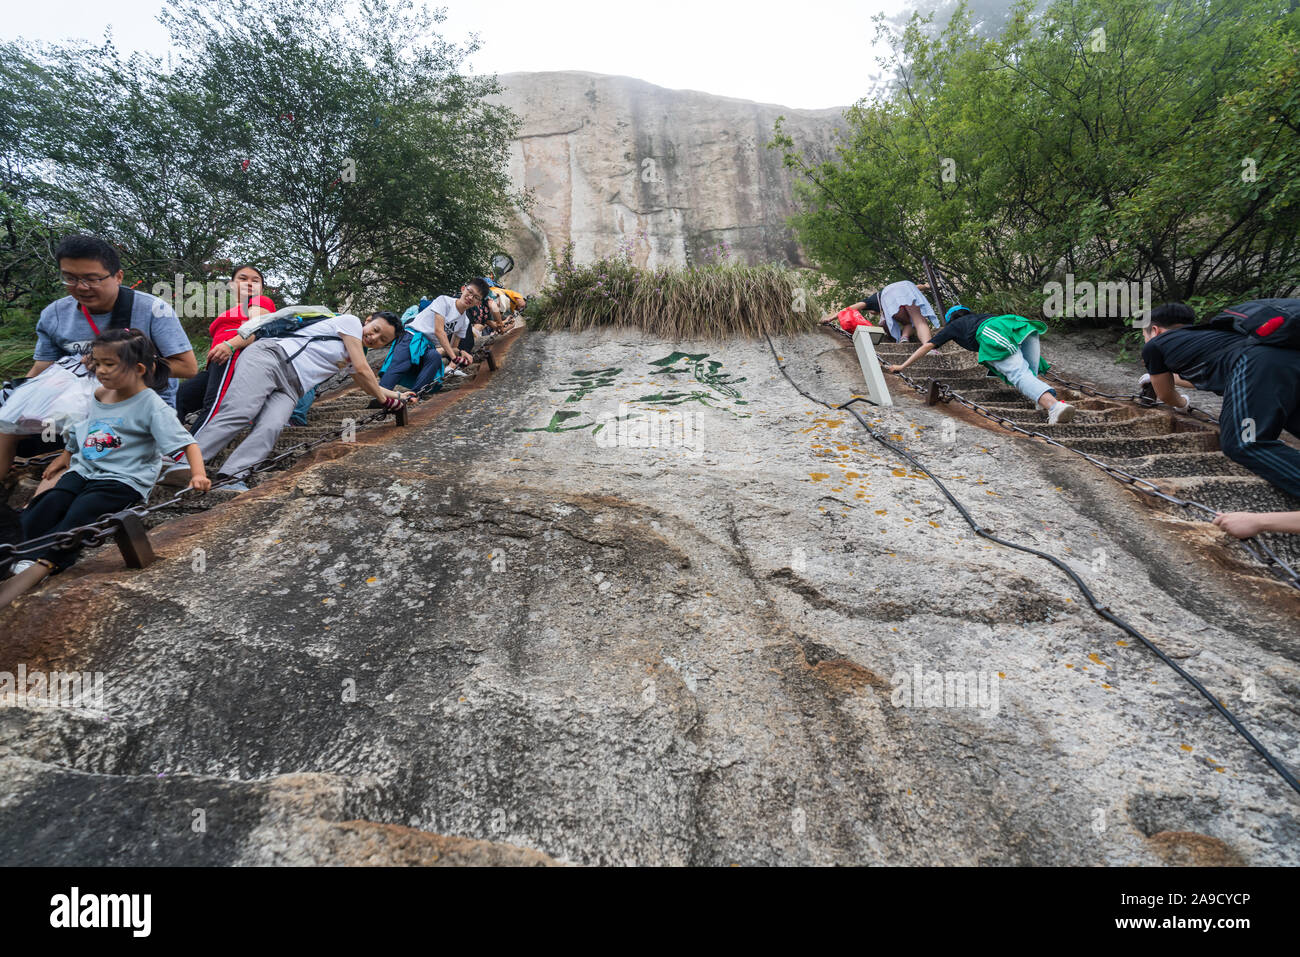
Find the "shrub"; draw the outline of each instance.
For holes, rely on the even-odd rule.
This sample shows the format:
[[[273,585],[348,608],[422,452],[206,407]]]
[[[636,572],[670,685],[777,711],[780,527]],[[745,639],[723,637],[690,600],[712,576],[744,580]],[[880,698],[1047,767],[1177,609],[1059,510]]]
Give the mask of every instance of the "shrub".
[[[627,251],[586,264],[574,264],[571,242],[551,262],[552,282],[529,305],[527,312],[539,328],[581,331],[602,326],[631,327],[668,340],[745,336],[803,331],[814,328],[824,306],[815,274],[776,265],[744,265],[723,260],[688,266],[662,266],[651,269],[634,266]]]

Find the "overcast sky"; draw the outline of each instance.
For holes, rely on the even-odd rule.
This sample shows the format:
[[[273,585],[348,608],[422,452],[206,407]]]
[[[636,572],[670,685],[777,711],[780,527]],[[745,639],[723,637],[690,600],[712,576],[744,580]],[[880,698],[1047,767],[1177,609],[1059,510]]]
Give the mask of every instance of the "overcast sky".
[[[630,76],[670,88],[682,88],[800,108],[846,107],[870,91],[876,67],[870,41],[875,31],[870,19],[875,12],[898,13],[904,0],[621,0],[451,0],[430,5],[446,7],[448,16],[442,32],[448,40],[463,41],[472,32],[479,33],[484,47],[470,61],[473,72],[578,70]],[[169,38],[154,19],[164,0],[11,0],[0,23],[0,37],[54,41],[71,38],[99,40],[109,25],[121,49],[165,51]]]

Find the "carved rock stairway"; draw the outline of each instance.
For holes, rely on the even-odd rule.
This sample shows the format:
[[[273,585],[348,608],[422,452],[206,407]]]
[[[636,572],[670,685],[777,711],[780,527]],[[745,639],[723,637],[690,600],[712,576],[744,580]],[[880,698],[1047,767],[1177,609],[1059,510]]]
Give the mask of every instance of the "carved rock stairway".
[[[1204,504],[1220,511],[1300,511],[1300,502],[1227,458],[1219,450],[1217,428],[1161,409],[1145,408],[1134,403],[1095,397],[1055,385],[1060,398],[1076,406],[1077,414],[1070,424],[1048,426],[1046,411],[1032,408],[1028,400],[981,365],[974,354],[950,343],[910,366],[905,372],[920,383],[935,378],[964,397],[1017,424],[1049,436],[1072,449],[1090,454],[1128,473],[1152,481],[1168,493]],[[1261,535],[1279,556],[1293,565],[1300,564],[1300,535]],[[882,342],[875,347],[882,364],[899,363],[912,353],[916,344]],[[1153,505],[1163,501],[1152,496]]]
[[[354,420],[358,431],[394,427],[392,416],[386,416],[362,425],[361,420],[368,418],[379,410],[367,407],[372,398],[353,386],[349,378],[340,376],[324,383],[319,391],[324,392],[309,409],[306,426],[289,425],[282,432],[270,455],[276,456],[293,447],[323,436],[337,434],[348,419]],[[146,528],[152,528],[174,517],[203,511],[234,498],[240,493],[226,489],[215,489],[202,495],[191,492],[175,502],[144,517]],[[44,465],[25,467],[17,466],[7,485],[8,505],[19,510],[31,499]],[[442,391],[453,391],[471,382],[487,367],[480,354],[475,362],[466,368],[464,377],[449,376],[445,379]],[[239,432],[225,450],[207,464],[208,475],[213,476],[231,452],[248,434],[249,429]],[[157,484],[148,499],[150,505],[173,498],[179,489]],[[258,484],[266,474],[292,467],[297,457],[290,457],[273,469],[251,476],[247,481],[250,487]],[[369,357],[372,367],[377,372],[387,350],[373,350]],[[0,501],[7,491],[0,488]]]
[[[324,383],[320,390],[324,392],[310,407],[305,427],[291,424],[284,429],[270,453],[272,458],[294,447],[321,437],[336,436],[351,422],[356,431],[369,431],[378,428],[394,428],[394,419],[389,415],[364,423],[380,410],[370,407],[372,398],[351,384],[350,378],[340,376]],[[241,493],[222,489],[215,489],[202,496],[192,495],[149,516],[146,525],[152,527],[175,515],[201,511],[232,498]],[[465,369],[465,377],[448,376],[445,380],[441,392],[454,391],[473,381],[487,367],[483,361],[477,361]],[[208,475],[214,475],[232,451],[249,432],[243,429],[226,448],[207,465]],[[272,469],[252,475],[247,481],[250,487],[256,486],[267,475],[293,467],[297,457],[290,457]],[[177,490],[157,485],[150,498],[150,503],[171,497]],[[369,357],[372,367],[377,373],[385,354],[385,350],[373,350]]]

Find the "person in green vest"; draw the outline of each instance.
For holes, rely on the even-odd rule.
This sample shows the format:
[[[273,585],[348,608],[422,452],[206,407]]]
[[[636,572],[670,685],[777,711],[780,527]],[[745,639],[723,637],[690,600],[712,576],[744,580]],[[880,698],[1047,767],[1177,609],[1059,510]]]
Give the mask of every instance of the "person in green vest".
[[[944,327],[902,363],[885,367],[891,372],[900,372],[947,341],[953,341],[969,351],[976,352],[980,360],[1039,407],[1048,412],[1048,425],[1071,422],[1076,411],[1073,406],[1058,399],[1054,390],[1037,376],[1050,367],[1041,357],[1039,338],[1048,328],[1044,322],[1015,315],[977,314],[959,304],[947,310]]]

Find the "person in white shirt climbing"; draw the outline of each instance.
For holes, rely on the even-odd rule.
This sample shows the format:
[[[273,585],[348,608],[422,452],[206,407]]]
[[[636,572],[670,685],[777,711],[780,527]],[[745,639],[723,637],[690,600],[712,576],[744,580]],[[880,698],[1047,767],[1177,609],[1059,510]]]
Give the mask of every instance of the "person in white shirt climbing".
[[[364,325],[357,316],[346,314],[316,321],[293,334],[258,339],[245,347],[222,407],[195,435],[205,463],[218,455],[238,432],[252,424],[252,431],[223,464],[215,479],[219,483],[247,472],[267,458],[301,396],[340,371],[350,371],[354,382],[388,409],[416,399],[413,393],[395,391],[381,386],[365,357],[365,348],[380,348],[391,343],[401,330],[391,314],[377,315]],[[238,481],[224,486],[239,491],[247,490],[246,482]]]

